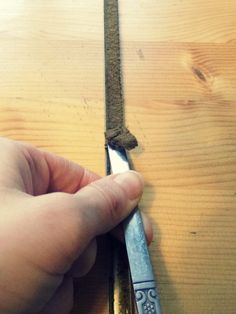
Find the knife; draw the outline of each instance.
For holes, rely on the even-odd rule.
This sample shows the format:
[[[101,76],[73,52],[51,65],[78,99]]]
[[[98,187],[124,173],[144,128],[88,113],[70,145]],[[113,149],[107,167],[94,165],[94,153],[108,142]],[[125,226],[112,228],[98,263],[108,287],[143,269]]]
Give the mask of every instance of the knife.
[[[126,247],[129,263],[137,308],[139,314],[161,314],[161,311],[159,295],[156,287],[154,274],[149,253],[140,211],[137,207],[128,218],[123,223]],[[108,161],[111,173],[121,173],[130,170],[130,166],[126,152],[124,148],[115,149],[108,145],[107,146]]]

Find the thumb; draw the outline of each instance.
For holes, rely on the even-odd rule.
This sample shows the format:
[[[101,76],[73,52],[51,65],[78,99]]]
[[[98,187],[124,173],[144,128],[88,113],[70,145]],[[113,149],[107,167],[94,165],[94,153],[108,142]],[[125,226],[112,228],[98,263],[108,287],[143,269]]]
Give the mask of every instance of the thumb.
[[[111,175],[95,181],[84,187],[78,192],[74,194],[60,193],[54,193],[36,197],[41,210],[40,218],[44,217],[42,225],[44,229],[44,235],[48,237],[48,241],[44,238],[44,243],[50,245],[45,251],[49,252],[51,264],[55,260],[57,265],[60,265],[60,271],[64,272],[68,270],[74,261],[80,256],[91,241],[95,237],[111,230],[127,217],[136,206],[141,196],[143,189],[143,180],[140,174],[134,171],[130,171],[120,174]],[[46,215],[41,215],[43,211]]]
[[[78,205],[78,215],[83,221],[83,233],[89,241],[96,236],[108,232],[120,223],[123,219],[127,217],[136,206],[141,196],[143,189],[143,180],[140,174],[134,171],[129,171],[124,173],[112,175],[93,182],[85,187],[76,194],[75,195]]]

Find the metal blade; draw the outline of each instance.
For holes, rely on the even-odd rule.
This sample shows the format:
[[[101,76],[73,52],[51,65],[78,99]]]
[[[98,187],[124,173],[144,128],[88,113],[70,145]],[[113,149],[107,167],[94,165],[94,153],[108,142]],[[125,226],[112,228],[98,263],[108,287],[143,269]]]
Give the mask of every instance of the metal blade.
[[[111,168],[111,172],[114,173],[121,173],[130,170],[130,168],[127,155],[125,149],[119,149],[119,150],[111,148],[109,144],[108,147],[108,154],[110,162]]]

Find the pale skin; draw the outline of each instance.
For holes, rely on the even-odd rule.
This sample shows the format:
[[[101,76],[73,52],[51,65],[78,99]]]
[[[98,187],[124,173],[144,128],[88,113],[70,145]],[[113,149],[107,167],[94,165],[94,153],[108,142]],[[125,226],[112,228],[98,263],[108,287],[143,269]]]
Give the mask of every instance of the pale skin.
[[[120,237],[121,229],[119,225],[129,214],[137,204],[143,192],[143,179],[137,172],[131,171],[124,174],[107,176],[102,178],[96,174],[74,163],[44,151],[35,148],[27,144],[0,138],[0,283],[0,314],[29,314],[33,313],[48,314],[68,314],[73,306],[73,277],[78,277],[87,273],[94,263],[96,256],[96,237],[111,231],[115,236]],[[149,243],[152,238],[152,230],[149,220],[143,215],[146,236]]]

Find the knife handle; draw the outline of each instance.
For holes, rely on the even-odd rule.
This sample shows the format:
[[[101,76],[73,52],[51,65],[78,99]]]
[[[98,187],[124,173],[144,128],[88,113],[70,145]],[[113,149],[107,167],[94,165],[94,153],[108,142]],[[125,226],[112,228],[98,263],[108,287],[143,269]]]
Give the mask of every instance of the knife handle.
[[[123,225],[124,227],[125,239],[131,274],[135,296],[138,312],[140,314],[161,314],[160,300],[155,283],[155,279],[152,267],[146,239],[142,220],[140,211],[137,207],[133,212],[125,221]]]

